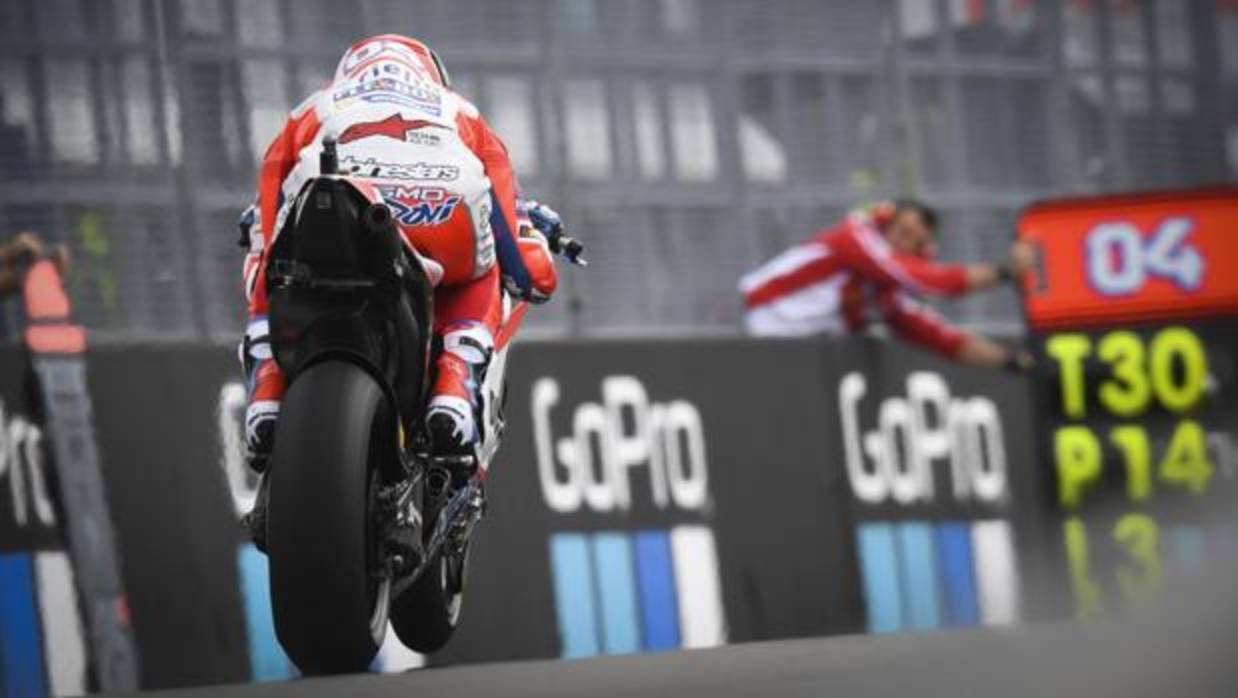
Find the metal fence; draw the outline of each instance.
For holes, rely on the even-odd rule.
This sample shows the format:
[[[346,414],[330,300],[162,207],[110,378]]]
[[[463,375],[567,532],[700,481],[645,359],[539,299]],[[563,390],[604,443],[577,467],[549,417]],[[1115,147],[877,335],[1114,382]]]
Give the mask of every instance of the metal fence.
[[[72,246],[77,263],[71,284],[84,321],[98,339],[232,340],[243,318],[234,219],[252,194],[255,163],[291,105],[325,81],[343,48],[365,34],[392,31],[423,37],[441,52],[462,92],[475,101],[507,142],[527,193],[555,204],[590,247],[594,267],[567,275],[562,297],[536,314],[532,326],[544,334],[738,332],[737,276],[856,205],[889,194],[920,194],[944,209],[943,254],[950,259],[994,258],[1009,244],[1013,218],[1027,201],[1048,195],[1213,182],[1238,175],[1238,3],[1233,0],[829,0],[5,0],[0,6],[0,234],[31,227]],[[995,293],[951,305],[945,311],[960,322],[991,329],[1019,324],[1013,296]]]

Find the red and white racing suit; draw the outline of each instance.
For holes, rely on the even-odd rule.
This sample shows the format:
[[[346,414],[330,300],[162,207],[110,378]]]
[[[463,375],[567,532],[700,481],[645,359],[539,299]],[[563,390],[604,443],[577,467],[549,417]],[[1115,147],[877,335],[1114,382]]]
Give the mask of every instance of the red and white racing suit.
[[[448,412],[455,420],[464,444],[475,441],[479,379],[489,360],[502,312],[501,281],[520,298],[544,301],[556,288],[555,269],[541,236],[521,237],[516,207],[517,185],[505,146],[470,102],[446,87],[437,61],[421,42],[394,34],[359,41],[343,56],[333,81],[294,109],[267,151],[260,169],[257,202],[244,273],[250,320],[243,356],[251,370],[248,427],[277,413],[286,382],[271,357],[266,317],[268,309],[264,256],[303,183],[319,174],[319,155],[324,134],[337,138],[340,173],[369,180],[382,193],[410,246],[443,268],[435,296],[435,333],[444,340],[429,410]]]
[[[839,224],[786,251],[742,278],[739,287],[745,298],[747,329],[756,336],[799,336],[815,334],[842,334],[862,332],[875,317],[880,317],[902,338],[954,358],[965,341],[965,333],[951,326],[918,299],[927,296],[959,296],[969,289],[964,265],[939,264],[919,256],[896,253],[869,217],[861,213],[852,213]]]

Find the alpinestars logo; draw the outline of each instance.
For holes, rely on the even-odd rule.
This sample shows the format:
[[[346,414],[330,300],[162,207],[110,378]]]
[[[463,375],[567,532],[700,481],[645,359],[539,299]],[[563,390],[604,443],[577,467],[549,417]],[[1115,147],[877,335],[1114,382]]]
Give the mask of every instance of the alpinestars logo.
[[[423,137],[429,134],[416,134],[420,129],[445,129],[446,127],[428,120],[420,119],[405,119],[402,114],[397,113],[378,121],[356,123],[345,129],[339,138],[339,143],[343,144],[373,136],[383,136],[397,140],[429,145],[436,144],[438,138],[433,136],[429,142]]]
[[[362,160],[352,156],[343,156],[340,161],[345,172],[359,176],[378,179],[388,179],[430,181],[452,181],[458,179],[460,172],[459,167],[452,165],[434,164],[422,162],[410,163],[394,163],[382,162],[372,157]]]

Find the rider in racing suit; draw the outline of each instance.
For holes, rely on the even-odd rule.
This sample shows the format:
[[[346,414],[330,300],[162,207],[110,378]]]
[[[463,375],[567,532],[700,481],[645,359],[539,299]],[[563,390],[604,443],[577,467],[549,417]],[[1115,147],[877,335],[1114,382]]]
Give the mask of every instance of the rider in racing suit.
[[[261,471],[273,444],[275,422],[287,382],[272,357],[268,335],[265,257],[300,187],[319,172],[318,157],[325,134],[337,138],[340,173],[364,178],[376,185],[390,206],[407,243],[429,261],[431,276],[441,276],[435,294],[435,337],[442,339],[426,421],[435,452],[457,454],[470,453],[479,440],[479,389],[493,350],[502,308],[500,283],[516,298],[537,303],[547,300],[556,287],[556,274],[546,242],[528,221],[555,218],[552,211],[533,202],[518,207],[516,180],[505,147],[473,105],[453,91],[438,56],[417,39],[389,34],[361,40],[343,55],[332,82],[296,107],[264,156],[253,215],[242,218],[243,230],[249,222],[250,238],[244,273],[250,320],[240,349],[250,388],[245,427],[251,465]]]

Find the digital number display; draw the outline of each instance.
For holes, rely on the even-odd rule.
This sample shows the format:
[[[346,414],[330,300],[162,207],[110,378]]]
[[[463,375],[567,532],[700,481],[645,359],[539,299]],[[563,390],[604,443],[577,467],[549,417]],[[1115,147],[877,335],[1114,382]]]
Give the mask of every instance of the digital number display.
[[[1220,498],[1215,493],[1232,485],[1235,474],[1235,443],[1234,358],[1238,351],[1234,330],[1222,325],[1176,326],[1052,333],[1039,338],[1045,386],[1044,449],[1051,466],[1053,502],[1062,514],[1062,544],[1078,614],[1096,614],[1111,606],[1114,591],[1123,603],[1137,603],[1151,596],[1162,584],[1165,559],[1187,563],[1194,553],[1181,547],[1198,547]]]
[[[1106,333],[1094,344],[1086,334],[1068,333],[1052,335],[1046,343],[1046,352],[1055,362],[1061,376],[1061,413],[1070,418],[1087,417],[1087,387],[1084,375],[1086,360],[1093,354],[1108,367],[1110,374],[1101,381],[1098,391],[1099,402],[1108,414],[1127,417],[1143,414],[1154,402],[1172,412],[1184,412],[1196,406],[1204,395],[1208,364],[1203,346],[1196,334],[1184,327],[1169,327],[1158,331],[1147,344],[1135,332],[1122,330]]]
[[[1042,267],[1027,279],[1023,290],[1029,326],[1038,331],[1156,321],[1170,322],[1238,314],[1238,275],[1232,267],[1238,260],[1238,187],[1059,201],[1032,205],[1019,220],[1018,237],[1034,244],[1040,252]]]
[[[1219,190],[1073,201],[1032,206],[1020,222],[1020,236],[1037,244],[1042,266],[1026,286],[1025,309],[1039,361],[1041,443],[1051,500],[1060,515],[1058,532],[1063,568],[1077,615],[1092,616],[1152,599],[1176,570],[1190,569],[1204,557],[1210,532],[1235,481],[1238,408],[1235,360],[1238,355],[1238,188],[1223,196]]]

